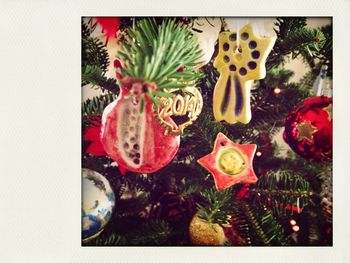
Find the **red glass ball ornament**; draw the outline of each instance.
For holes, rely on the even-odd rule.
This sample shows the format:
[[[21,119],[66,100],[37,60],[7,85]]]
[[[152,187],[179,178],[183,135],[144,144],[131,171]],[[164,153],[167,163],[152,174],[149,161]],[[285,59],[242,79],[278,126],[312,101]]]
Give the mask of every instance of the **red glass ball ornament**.
[[[286,143],[298,154],[309,161],[328,162],[332,160],[332,98],[321,96],[317,96],[306,99],[301,106],[292,111],[286,119],[285,130],[283,136]]]

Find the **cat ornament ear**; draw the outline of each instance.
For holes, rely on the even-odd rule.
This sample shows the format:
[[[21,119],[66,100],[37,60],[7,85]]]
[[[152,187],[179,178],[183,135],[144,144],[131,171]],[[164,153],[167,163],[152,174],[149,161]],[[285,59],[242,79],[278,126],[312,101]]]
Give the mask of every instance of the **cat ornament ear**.
[[[214,90],[213,101],[213,106],[214,116],[217,121],[223,120],[231,124],[239,122],[245,124],[249,123],[251,119],[250,100],[250,90],[254,80],[263,79],[266,75],[265,62],[275,42],[276,37],[258,37],[254,35],[251,25],[248,24],[241,29],[238,34],[234,32],[222,32],[219,36],[219,51],[214,63],[214,67],[219,71],[220,75]]]

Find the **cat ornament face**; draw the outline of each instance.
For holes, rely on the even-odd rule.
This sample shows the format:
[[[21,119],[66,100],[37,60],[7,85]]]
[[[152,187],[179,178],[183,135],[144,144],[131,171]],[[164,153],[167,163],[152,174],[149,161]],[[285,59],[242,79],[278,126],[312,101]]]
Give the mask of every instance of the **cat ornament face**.
[[[214,90],[213,101],[213,106],[214,116],[217,121],[225,121],[231,124],[239,122],[245,124],[249,123],[251,119],[250,100],[250,90],[254,81],[265,77],[266,73],[265,64],[267,57],[275,43],[276,37],[258,37],[254,35],[252,26],[248,24],[241,29],[239,33],[231,32],[222,32],[219,36],[219,51],[214,63],[214,67],[219,71],[220,76]]]

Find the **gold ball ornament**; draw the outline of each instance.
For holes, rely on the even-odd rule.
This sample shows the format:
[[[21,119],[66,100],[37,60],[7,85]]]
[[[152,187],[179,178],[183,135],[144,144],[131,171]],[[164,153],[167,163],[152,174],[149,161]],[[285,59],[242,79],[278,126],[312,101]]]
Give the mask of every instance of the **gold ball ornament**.
[[[189,228],[189,233],[191,242],[193,245],[212,246],[220,246],[224,245],[225,239],[225,235],[222,227],[218,224],[213,224],[205,221],[200,218],[199,219],[198,212],[193,218],[191,221]]]

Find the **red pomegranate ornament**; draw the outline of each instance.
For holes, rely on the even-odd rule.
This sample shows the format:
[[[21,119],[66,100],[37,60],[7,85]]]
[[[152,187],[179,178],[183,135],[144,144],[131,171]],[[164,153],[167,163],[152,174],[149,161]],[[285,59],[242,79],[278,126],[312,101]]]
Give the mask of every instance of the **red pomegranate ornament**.
[[[295,152],[304,158],[310,161],[328,162],[332,160],[332,98],[321,96],[317,96],[306,99],[301,106],[291,112],[286,120],[285,129],[283,136],[284,139]]]
[[[147,94],[148,89],[156,90],[157,86],[152,83],[145,84],[141,81],[130,78],[123,78],[121,88],[121,92],[116,100],[106,107],[103,114],[102,119],[101,141],[105,150],[110,157],[117,162],[119,169],[123,175],[128,171],[147,174],[155,172],[168,164],[175,156],[179,148],[180,140],[180,136],[170,135],[166,135],[165,128],[158,122],[154,116],[152,103]],[[168,117],[167,122],[174,123],[172,119]],[[144,100],[140,99],[143,95]]]

